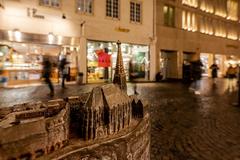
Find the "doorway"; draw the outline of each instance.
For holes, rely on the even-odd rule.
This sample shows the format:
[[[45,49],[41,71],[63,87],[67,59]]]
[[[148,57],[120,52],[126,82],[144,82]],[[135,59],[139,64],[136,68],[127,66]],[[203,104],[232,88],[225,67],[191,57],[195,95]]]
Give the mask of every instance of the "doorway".
[[[171,79],[177,79],[178,75],[177,58],[178,60],[177,53],[176,51],[171,51],[161,50],[160,54],[159,58],[160,56],[160,71],[163,77],[162,79],[164,80]]]

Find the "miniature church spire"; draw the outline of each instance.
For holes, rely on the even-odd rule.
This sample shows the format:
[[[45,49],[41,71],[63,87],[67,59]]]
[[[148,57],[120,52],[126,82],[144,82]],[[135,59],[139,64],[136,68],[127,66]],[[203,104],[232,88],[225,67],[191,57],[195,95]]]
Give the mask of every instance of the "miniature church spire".
[[[126,81],[126,77],[123,64],[123,61],[121,49],[121,43],[119,40],[117,43],[118,49],[117,58],[115,72],[114,76],[113,83],[118,85],[121,90],[126,91],[127,89]]]

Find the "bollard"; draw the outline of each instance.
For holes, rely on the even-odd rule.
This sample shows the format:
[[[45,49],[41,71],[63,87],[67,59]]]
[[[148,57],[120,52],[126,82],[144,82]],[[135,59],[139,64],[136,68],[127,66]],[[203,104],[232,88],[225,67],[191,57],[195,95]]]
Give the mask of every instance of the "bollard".
[[[238,106],[240,106],[240,67],[238,64],[237,68],[238,66],[238,73],[236,74],[238,74],[237,78],[238,90]]]

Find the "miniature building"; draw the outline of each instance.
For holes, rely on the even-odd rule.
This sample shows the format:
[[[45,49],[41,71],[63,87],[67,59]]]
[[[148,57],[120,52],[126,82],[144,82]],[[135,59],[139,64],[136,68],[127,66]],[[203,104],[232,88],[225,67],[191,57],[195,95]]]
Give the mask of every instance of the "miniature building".
[[[117,86],[113,84],[109,84],[101,87],[94,88],[89,97],[86,103],[83,108],[81,115],[83,115],[83,119],[82,124],[80,124],[83,129],[83,135],[85,139],[93,139],[116,133],[122,129],[128,127],[131,121],[132,108],[131,107],[131,100],[126,93],[120,90]]]
[[[120,41],[117,42],[118,48],[117,59],[115,72],[114,76],[113,83],[118,85],[120,89],[125,91],[127,90],[126,79],[126,74],[125,76],[123,61],[121,49],[121,45]]]
[[[63,105],[57,102],[52,101],[47,105],[42,104],[38,103],[31,103],[32,108],[26,107],[24,110],[24,106],[29,106],[27,103],[18,107],[19,111],[14,111],[4,117],[0,122],[0,158],[4,160],[17,159],[34,159],[39,157],[45,154],[49,154],[55,150],[60,148],[67,144],[68,140],[69,122],[69,112],[68,105]]]
[[[143,118],[144,114],[143,109],[144,107],[140,100],[133,96],[129,97],[126,92],[121,90],[116,84],[109,84],[94,88],[90,94],[83,94],[80,96],[67,98],[64,100],[57,100],[49,101],[45,104],[39,102],[35,103],[28,103],[19,105],[14,108],[6,108],[0,109],[0,130],[0,158],[4,160],[17,159],[35,159],[42,156],[50,154],[54,151],[58,150],[65,146],[71,138],[69,132],[71,131],[81,139],[82,138],[85,142],[108,138],[112,135],[116,135],[123,130],[129,128],[134,118]]]

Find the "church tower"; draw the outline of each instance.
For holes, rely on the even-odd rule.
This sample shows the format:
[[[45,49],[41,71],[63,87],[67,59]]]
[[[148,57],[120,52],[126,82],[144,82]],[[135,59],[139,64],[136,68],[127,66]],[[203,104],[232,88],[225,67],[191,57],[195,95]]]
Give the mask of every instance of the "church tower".
[[[118,85],[121,90],[126,91],[127,91],[126,78],[125,72],[124,69],[122,54],[121,49],[121,43],[119,40],[117,43],[118,49],[117,58],[115,72],[114,76],[113,83]]]

